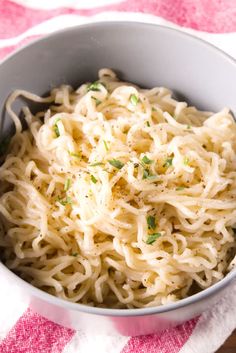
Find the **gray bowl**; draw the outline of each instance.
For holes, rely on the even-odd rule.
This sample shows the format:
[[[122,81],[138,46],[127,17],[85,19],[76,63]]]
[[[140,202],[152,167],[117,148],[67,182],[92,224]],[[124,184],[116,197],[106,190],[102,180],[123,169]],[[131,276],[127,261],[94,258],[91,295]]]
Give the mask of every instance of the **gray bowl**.
[[[99,23],[86,25],[59,32],[37,41],[12,55],[0,65],[0,100],[1,134],[7,134],[11,127],[9,117],[5,115],[4,103],[8,95],[15,89],[19,88],[31,91],[40,95],[45,93],[55,86],[65,83],[77,86],[86,81],[96,79],[98,70],[103,67],[108,67],[114,69],[122,79],[134,82],[143,87],[165,86],[174,90],[175,94],[202,109],[217,111],[226,105],[236,114],[236,64],[234,60],[214,47],[202,41],[191,36],[169,28],[139,23],[118,23]],[[15,275],[2,264],[0,264],[0,276],[4,276],[10,282],[17,284],[31,307],[42,315],[65,326],[97,333],[133,335],[146,334],[159,331],[182,322],[200,314],[211,306],[223,295],[226,288],[236,276],[236,272],[232,272],[218,283],[199,293],[175,303],[157,307],[125,310],[96,308],[68,302],[52,296],[30,285]],[[22,102],[18,102],[14,107],[16,111],[20,110]]]

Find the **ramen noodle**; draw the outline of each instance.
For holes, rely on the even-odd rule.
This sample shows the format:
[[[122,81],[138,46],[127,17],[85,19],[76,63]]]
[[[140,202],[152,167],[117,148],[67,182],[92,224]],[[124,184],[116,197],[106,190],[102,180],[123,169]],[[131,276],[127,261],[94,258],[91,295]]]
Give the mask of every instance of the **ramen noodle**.
[[[236,218],[236,124],[230,112],[226,108],[217,113],[203,112],[173,98],[172,92],[165,88],[142,89],[133,84],[119,81],[114,72],[108,69],[102,69],[96,82],[83,84],[76,91],[66,84],[52,90],[49,97],[43,98],[22,90],[13,91],[6,104],[6,110],[14,122],[16,131],[12,138],[0,170],[0,209],[2,230],[0,240],[2,259],[6,266],[33,285],[53,295],[73,302],[102,307],[125,308],[138,308],[161,305],[182,299],[221,280],[234,265],[236,243],[233,229]],[[27,106],[22,109],[23,119],[18,118],[11,105],[20,96],[35,102],[45,103],[46,110],[33,114]],[[22,129],[22,119],[26,124],[28,129]]]

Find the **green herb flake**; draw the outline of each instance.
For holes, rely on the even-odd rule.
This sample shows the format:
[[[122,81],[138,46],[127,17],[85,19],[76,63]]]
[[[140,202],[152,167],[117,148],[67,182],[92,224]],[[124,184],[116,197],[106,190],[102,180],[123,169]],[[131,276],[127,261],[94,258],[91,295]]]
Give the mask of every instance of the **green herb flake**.
[[[71,185],[71,179],[66,179],[64,186],[64,191],[66,191],[66,193],[69,189]]]
[[[3,139],[0,144],[0,155],[4,155],[6,153],[10,143],[10,139],[11,141],[10,137],[7,137]]]
[[[142,159],[142,161],[143,163],[148,165],[153,163],[153,160],[151,160],[145,155]]]
[[[156,227],[155,217],[153,216],[148,216],[147,218],[147,222],[148,228],[154,230]]]
[[[78,256],[78,253],[76,252],[74,253],[72,253],[71,256],[76,257]]]
[[[92,91],[101,91],[101,86],[104,86],[105,88],[104,84],[98,81],[96,81],[88,85],[87,90],[87,92]]]
[[[81,158],[81,154],[80,153],[76,153],[68,151],[69,155],[76,158]]]
[[[115,159],[111,159],[113,160],[108,160],[109,164],[118,169],[122,169],[124,165],[125,164],[120,161]]]
[[[185,189],[185,187],[181,186],[180,186],[176,188],[176,191],[181,191]]]
[[[103,140],[104,146],[107,152],[109,149],[107,143],[105,140]]]
[[[90,164],[91,167],[101,166],[105,164],[101,162],[98,162]]]
[[[191,129],[191,126],[189,125],[188,124],[186,128],[188,129]]]
[[[62,120],[59,118],[57,119],[56,120],[53,126],[53,129],[57,138],[58,137],[60,136],[60,132],[58,126],[58,121]]]
[[[149,180],[156,179],[157,176],[152,174],[148,176],[147,179]]]
[[[96,106],[97,106],[102,103],[102,101],[98,99],[97,98],[92,96],[91,98],[94,100],[95,100]]]
[[[171,166],[172,166],[172,164],[173,158],[167,158],[164,164],[163,163],[163,167],[167,167],[167,168]]]
[[[154,234],[149,234],[147,240],[146,239],[146,244],[151,245],[160,237],[161,237],[161,233],[152,233]]]
[[[136,106],[138,104],[139,100],[139,99],[135,94],[131,94],[130,99],[130,103],[131,101],[132,105]]]
[[[152,107],[152,112],[156,112],[158,110],[154,107]]]
[[[96,184],[98,180],[92,175],[91,176],[91,181],[95,184]]]
[[[64,199],[58,198],[57,200],[61,205],[65,206],[69,204],[72,204],[72,200],[71,197],[67,197]]]
[[[149,180],[157,178],[156,177],[156,175],[153,175],[148,169],[144,169],[143,174],[143,179],[148,179]]]
[[[147,127],[150,127],[150,123],[151,122],[147,121],[146,122]]]
[[[149,176],[149,170],[148,169],[144,169],[143,174],[143,179],[147,179]]]
[[[184,157],[183,163],[185,164],[183,165],[187,165],[185,166],[189,165],[189,164],[190,161],[188,157]]]

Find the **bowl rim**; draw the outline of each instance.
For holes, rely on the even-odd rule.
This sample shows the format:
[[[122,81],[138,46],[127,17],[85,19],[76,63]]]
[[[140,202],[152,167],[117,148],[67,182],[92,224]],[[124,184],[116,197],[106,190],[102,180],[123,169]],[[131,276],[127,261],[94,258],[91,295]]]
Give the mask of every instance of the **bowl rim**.
[[[218,53],[218,55],[222,56],[231,62],[231,64],[236,65],[236,58],[227,53],[213,44],[203,39],[192,34],[188,33],[183,30],[179,28],[175,28],[165,25],[158,24],[139,21],[127,21],[119,20],[107,21],[101,20],[103,21],[99,21],[71,26],[66,28],[54,31],[39,38],[34,39],[31,41],[21,46],[9,54],[6,55],[3,60],[0,60],[0,66],[4,65],[7,61],[16,56],[26,49],[30,49],[30,47],[42,42],[46,41],[51,38],[59,36],[67,32],[67,33],[94,27],[104,27],[123,25],[134,27],[139,26],[156,28],[160,31],[167,32],[172,32],[181,37],[181,36],[194,41]]]
[[[124,309],[102,308],[89,306],[84,304],[71,302],[67,300],[56,297],[32,285],[21,278],[9,269],[0,261],[0,270],[8,276],[22,288],[34,296],[47,302],[62,308],[86,313],[94,315],[121,317],[123,316],[128,317],[148,315],[159,314],[165,313],[171,311],[193,304],[211,296],[222,290],[231,283],[232,279],[236,279],[236,270],[233,270],[226,275],[223,279],[211,286],[195,294],[175,302],[158,306],[130,309]],[[229,64],[234,66],[236,71],[236,60],[231,56],[207,41],[178,29],[152,23],[148,23],[136,21],[99,21],[95,22],[74,26],[53,32],[47,35],[32,41],[29,43],[19,48],[1,61],[0,62],[0,66],[4,66],[11,58],[15,58],[23,52],[40,43],[61,35],[66,33],[100,27],[108,27],[127,26],[135,28],[137,26],[165,32],[171,32],[177,36],[201,44],[201,46],[212,50],[216,54],[221,56],[224,60],[229,62]]]

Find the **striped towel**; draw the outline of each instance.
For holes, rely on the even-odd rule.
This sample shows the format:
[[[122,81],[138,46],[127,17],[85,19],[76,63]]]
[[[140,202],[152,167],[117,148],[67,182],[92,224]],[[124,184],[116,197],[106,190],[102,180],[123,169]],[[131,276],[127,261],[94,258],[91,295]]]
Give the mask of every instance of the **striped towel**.
[[[17,0],[13,1],[0,0],[0,60],[19,47],[33,39],[60,29],[80,24],[98,21],[122,20],[139,21],[150,23],[162,24],[182,30],[202,38],[214,44],[236,58],[236,0],[122,0]],[[225,295],[217,305],[200,316],[177,327],[167,330],[162,333],[138,337],[125,337],[119,336],[113,337],[97,335],[90,336],[81,331],[74,331],[56,324],[31,311],[18,289],[1,279],[0,302],[0,353],[109,353],[211,353],[215,352],[236,327],[236,283],[232,283]]]

